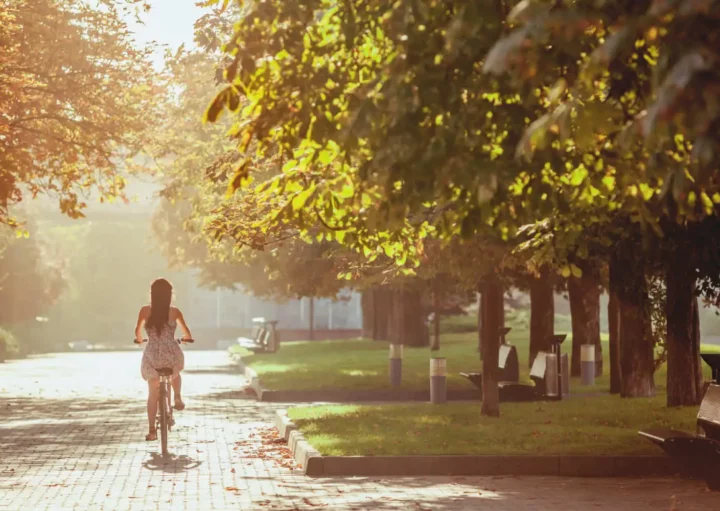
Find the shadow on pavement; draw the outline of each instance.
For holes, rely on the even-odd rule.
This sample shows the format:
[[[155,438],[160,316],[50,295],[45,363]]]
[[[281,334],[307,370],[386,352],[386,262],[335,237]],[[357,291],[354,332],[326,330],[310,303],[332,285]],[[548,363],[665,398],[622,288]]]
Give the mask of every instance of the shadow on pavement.
[[[254,393],[248,393],[241,390],[236,391],[225,391],[206,394],[200,397],[207,399],[224,400],[229,399],[237,400],[254,401],[258,401]]]
[[[175,474],[189,471],[198,468],[202,463],[202,461],[196,460],[186,455],[176,455],[170,454],[166,456],[156,453],[151,453],[150,458],[143,463],[143,467],[149,470]]]
[[[220,367],[197,369],[184,369],[182,374],[210,374],[208,375],[226,374],[240,376],[240,372],[236,367],[232,366],[220,366]]]

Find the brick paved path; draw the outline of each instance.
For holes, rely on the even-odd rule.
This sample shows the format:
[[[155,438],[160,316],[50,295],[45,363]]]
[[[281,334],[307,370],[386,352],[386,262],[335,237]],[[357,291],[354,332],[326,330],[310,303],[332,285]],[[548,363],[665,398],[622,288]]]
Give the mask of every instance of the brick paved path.
[[[170,435],[171,459],[165,463],[158,455],[158,442],[144,443],[146,428],[144,415],[145,387],[139,375],[140,353],[56,354],[0,365],[0,510],[180,510],[353,509],[381,510],[394,509],[427,510],[471,509],[512,511],[609,509],[616,510],[717,510],[717,496],[705,491],[701,482],[655,479],[634,480],[489,477],[417,478],[308,478],[289,468],[281,447],[272,443],[269,422],[273,408],[248,398],[239,391],[244,386],[224,352],[188,352],[185,382],[187,409],[177,414],[177,427]]]

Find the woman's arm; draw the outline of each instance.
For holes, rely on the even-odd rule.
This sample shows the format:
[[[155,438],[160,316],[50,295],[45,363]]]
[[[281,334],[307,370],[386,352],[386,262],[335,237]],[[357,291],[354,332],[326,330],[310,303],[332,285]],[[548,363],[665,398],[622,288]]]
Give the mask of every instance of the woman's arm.
[[[192,339],[192,335],[184,319],[182,312],[178,309],[176,309],[177,318],[176,319],[184,333],[183,338],[186,339]]]
[[[143,306],[140,310],[138,316],[137,322],[135,330],[135,338],[136,338],[135,342],[138,344],[143,344],[142,327],[143,322],[147,319],[147,314],[149,309],[148,306]]]

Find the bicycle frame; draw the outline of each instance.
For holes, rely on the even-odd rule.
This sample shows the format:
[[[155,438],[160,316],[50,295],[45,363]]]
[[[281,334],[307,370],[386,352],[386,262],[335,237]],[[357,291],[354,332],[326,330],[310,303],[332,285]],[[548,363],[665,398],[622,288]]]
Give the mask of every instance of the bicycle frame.
[[[158,406],[156,416],[156,430],[159,430],[160,434],[162,455],[168,455],[167,447],[168,443],[168,434],[173,424],[173,408],[171,404],[172,393],[171,376],[159,376]]]

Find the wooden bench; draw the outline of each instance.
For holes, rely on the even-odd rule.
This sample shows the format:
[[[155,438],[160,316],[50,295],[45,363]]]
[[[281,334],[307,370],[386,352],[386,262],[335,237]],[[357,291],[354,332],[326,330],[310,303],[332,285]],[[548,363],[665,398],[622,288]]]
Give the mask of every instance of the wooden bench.
[[[559,377],[559,374],[548,375],[547,352],[541,351],[536,356],[530,371],[530,378],[533,384],[519,383],[519,363],[516,370],[513,374],[514,380],[502,380],[502,373],[498,384],[500,402],[515,402],[549,400],[561,399],[565,389],[556,396],[548,396],[547,377]],[[567,335],[554,335],[551,340],[553,352],[557,354],[559,363],[567,367],[567,361],[563,364],[560,345],[565,339]],[[503,346],[509,346],[505,344],[501,346],[499,363],[512,366],[512,357],[514,357],[514,363],[517,364],[517,352],[515,346],[510,346],[511,350],[507,354],[505,359],[503,359]],[[482,392],[482,373],[459,373],[475,384]],[[565,386],[559,383],[560,388]],[[505,334],[511,329],[507,328]]]
[[[253,318],[252,322],[254,325],[252,333],[252,338],[238,338],[237,343],[241,346],[256,353],[275,353],[279,349],[280,341],[275,327],[278,321],[272,320],[267,320],[264,318]]]
[[[498,367],[499,371],[498,378],[500,382],[519,382],[519,362],[516,347],[507,343],[505,339],[506,335],[511,331],[511,328],[507,327],[500,330],[501,343],[499,348]],[[482,373],[474,372],[472,373],[460,373],[460,375],[468,379],[482,391]]]
[[[637,432],[642,436],[660,447],[677,462],[682,472],[697,477],[705,478],[708,488],[714,491],[720,491],[720,385],[717,378],[720,373],[720,354],[702,354],[702,358],[713,368],[713,382],[708,386],[700,406],[697,417],[697,430],[696,434],[665,428],[655,428]]]

